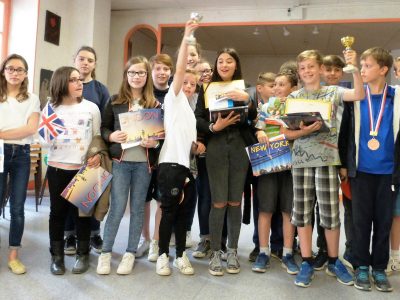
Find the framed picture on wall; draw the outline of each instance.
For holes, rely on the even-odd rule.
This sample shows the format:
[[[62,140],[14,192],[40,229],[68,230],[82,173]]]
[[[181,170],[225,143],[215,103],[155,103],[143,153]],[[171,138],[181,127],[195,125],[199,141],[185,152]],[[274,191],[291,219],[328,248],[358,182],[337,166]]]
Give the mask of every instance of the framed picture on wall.
[[[46,41],[53,44],[58,45],[59,45],[60,35],[61,21],[61,17],[51,12],[46,10],[45,32],[44,39]]]
[[[40,85],[39,92],[40,106],[42,110],[44,106],[45,106],[48,101],[49,94],[50,82],[53,72],[53,71],[45,69],[41,69],[40,72]]]

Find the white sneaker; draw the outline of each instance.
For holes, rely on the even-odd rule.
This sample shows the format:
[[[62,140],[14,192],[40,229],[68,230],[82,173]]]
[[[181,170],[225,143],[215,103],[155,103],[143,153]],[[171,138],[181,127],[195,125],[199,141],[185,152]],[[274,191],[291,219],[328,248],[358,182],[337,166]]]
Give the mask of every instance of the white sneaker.
[[[193,245],[193,241],[191,235],[191,231],[186,231],[186,242],[185,247],[187,248],[191,248]]]
[[[143,238],[141,238],[138,248],[135,255],[136,258],[140,258],[140,257],[144,256],[145,253],[149,250],[150,244],[151,241]]]
[[[175,234],[176,233],[172,232],[169,245],[170,247],[174,247],[176,245]]]
[[[162,255],[158,257],[156,265],[156,273],[159,275],[163,276],[167,276],[171,274],[171,270],[169,264],[169,257],[165,254],[167,253],[163,253]]]
[[[396,271],[400,271],[400,260],[392,257],[390,257],[389,260],[387,267],[388,268],[384,271],[388,274],[392,274],[391,273]]]
[[[117,270],[117,274],[122,275],[127,275],[131,273],[132,271],[135,259],[135,255],[132,253],[126,252],[128,253],[125,253],[119,265]]]
[[[96,272],[100,275],[106,275],[110,274],[111,270],[111,253],[101,253],[101,254],[98,259],[98,263]]]
[[[151,262],[156,262],[159,256],[159,249],[158,242],[157,240],[153,240],[150,242],[150,246],[148,256],[148,260]]]
[[[184,251],[182,257],[179,257],[175,259],[173,263],[174,267],[178,268],[181,273],[185,275],[192,275],[194,274],[194,270],[185,252]]]

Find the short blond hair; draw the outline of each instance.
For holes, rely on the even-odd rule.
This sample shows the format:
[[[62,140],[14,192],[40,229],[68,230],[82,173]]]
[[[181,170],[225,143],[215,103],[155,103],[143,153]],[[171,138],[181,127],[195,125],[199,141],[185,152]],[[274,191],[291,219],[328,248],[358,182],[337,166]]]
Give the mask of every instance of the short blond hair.
[[[262,85],[266,83],[273,83],[275,81],[276,75],[275,73],[269,72],[260,72],[257,78],[257,85]]]
[[[317,50],[305,50],[298,55],[296,60],[298,64],[308,59],[315,59],[317,63],[321,66],[323,63],[323,57],[321,53]]]

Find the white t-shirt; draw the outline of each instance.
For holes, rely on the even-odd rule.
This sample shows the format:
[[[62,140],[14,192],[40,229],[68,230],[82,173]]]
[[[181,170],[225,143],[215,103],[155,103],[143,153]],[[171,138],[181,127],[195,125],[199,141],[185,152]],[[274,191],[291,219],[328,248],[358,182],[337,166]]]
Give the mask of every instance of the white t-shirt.
[[[34,94],[29,93],[29,98],[21,102],[20,102],[13,97],[8,97],[7,101],[0,103],[0,131],[18,128],[26,125],[32,113],[40,113],[40,102],[38,97]],[[4,140],[5,143],[10,144],[17,144],[22,145],[27,144],[31,144],[34,136],[30,136],[19,140]]]
[[[69,105],[60,105],[54,108],[54,111],[63,122],[67,130],[63,133],[57,136],[51,145],[48,157],[48,164],[54,167],[59,167],[65,169],[75,169],[82,165],[85,160],[87,151],[93,136],[100,134],[100,130],[101,118],[99,109],[97,105],[87,100],[83,99],[80,103]]]
[[[173,86],[172,85],[165,97],[164,102],[164,118],[165,140],[160,153],[159,159],[159,163],[175,163],[189,168],[190,154],[192,143],[196,141],[197,136],[196,127],[196,120],[193,111],[190,106],[187,98],[181,89],[177,97],[174,92]]]

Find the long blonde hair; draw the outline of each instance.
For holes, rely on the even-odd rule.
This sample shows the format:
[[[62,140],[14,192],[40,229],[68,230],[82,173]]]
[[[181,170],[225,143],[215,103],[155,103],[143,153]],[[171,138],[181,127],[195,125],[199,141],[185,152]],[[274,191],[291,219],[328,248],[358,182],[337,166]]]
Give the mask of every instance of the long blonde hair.
[[[123,74],[123,80],[121,85],[117,96],[112,102],[113,105],[118,104],[124,104],[128,103],[133,98],[131,88],[128,81],[127,72],[129,68],[133,65],[143,63],[145,66],[147,74],[146,75],[146,82],[143,88],[142,93],[142,98],[139,103],[139,104],[145,108],[152,108],[156,106],[156,99],[154,95],[153,84],[150,65],[148,61],[145,57],[141,56],[136,56],[129,59],[125,66]]]

